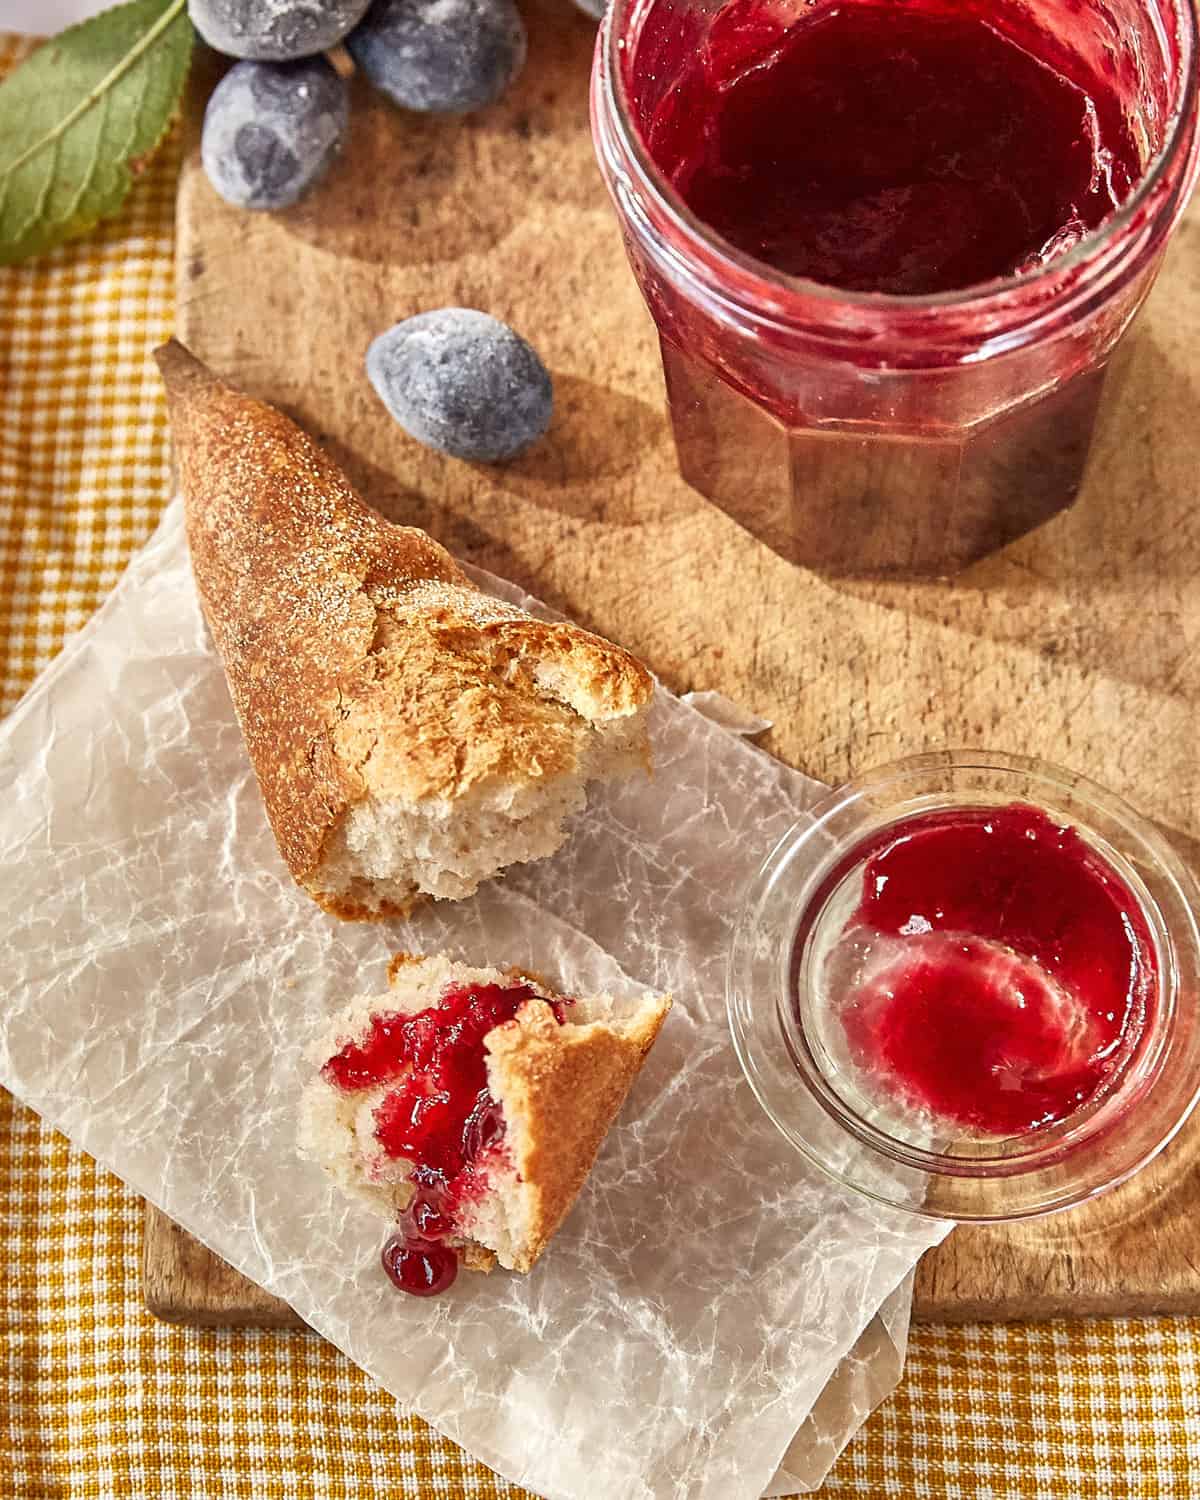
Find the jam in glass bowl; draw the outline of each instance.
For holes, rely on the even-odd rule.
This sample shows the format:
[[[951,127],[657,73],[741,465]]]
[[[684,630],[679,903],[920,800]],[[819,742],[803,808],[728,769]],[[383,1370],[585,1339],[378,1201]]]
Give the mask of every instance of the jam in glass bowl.
[[[1069,1207],[1123,1181],[1156,1155],[1183,1124],[1200,1094],[1200,940],[1196,883],[1160,834],[1117,798],[1074,774],[1013,756],[943,751],[880,768],[831,793],[771,852],[747,896],[730,950],[728,1004],[733,1039],[747,1078],[770,1117],[803,1154],[844,1183],[888,1204],[938,1218],[986,1221],[1025,1217]]]

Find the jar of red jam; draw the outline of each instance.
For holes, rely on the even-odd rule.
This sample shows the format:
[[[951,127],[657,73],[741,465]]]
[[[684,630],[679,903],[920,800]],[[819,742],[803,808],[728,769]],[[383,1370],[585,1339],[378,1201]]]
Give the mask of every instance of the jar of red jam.
[[[946,574],[1027,532],[1070,504],[1080,490],[1103,398],[1120,399],[1110,374],[1115,348],[1148,293],[1197,173],[1197,21],[1193,0],[613,0],[600,33],[592,86],[593,135],[634,271],[659,332],[670,412],[683,477],[789,560],[839,574]]]
[[[1076,775],[1021,758],[946,751],[917,757],[870,773],[828,795],[769,855],[746,901],[731,948],[727,999],[733,1039],[747,1078],[770,1117],[805,1156],[843,1183],[889,1205],[937,1218],[983,1221],[1025,1217],[1070,1207],[1123,1181],[1154,1157],[1179,1129],[1200,1096],[1200,890],[1164,838],[1119,799]]]

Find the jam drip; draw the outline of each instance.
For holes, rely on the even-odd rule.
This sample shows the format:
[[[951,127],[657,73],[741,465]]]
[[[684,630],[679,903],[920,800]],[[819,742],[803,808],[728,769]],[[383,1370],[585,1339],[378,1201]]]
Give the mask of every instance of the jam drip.
[[[398,1229],[383,1250],[383,1266],[397,1287],[416,1295],[432,1295],[447,1288],[455,1279],[459,1257],[444,1239],[454,1232],[460,1205],[478,1198],[485,1191],[487,1167],[503,1147],[505,1128],[502,1111],[488,1089],[484,1038],[497,1026],[512,1020],[526,1001],[542,1000],[562,1024],[565,1002],[541,998],[530,984],[469,986],[449,989],[435,1005],[415,1015],[376,1016],[363,1040],[348,1045],[326,1063],[322,1076],[345,1092],[359,1092],[395,1082],[374,1110],[375,1137],[387,1157],[410,1161],[415,1192]]]
[[[912,295],[951,291],[1034,268],[1071,247],[1119,207],[1143,172],[1140,155],[1111,79],[1090,76],[1082,61],[1016,6],[923,0],[902,4],[850,3],[775,11],[762,0],[732,0],[719,11],[702,43],[682,35],[673,56],[670,4],[651,12],[634,66],[633,87],[650,153],[696,215],[739,249],[782,271],[851,290]],[[657,79],[674,71],[674,85],[660,94]]]
[[[848,995],[841,1019],[856,1062],[889,1080],[902,1096],[948,1120],[992,1134],[1011,1135],[1062,1120],[1100,1092],[1137,1043],[1156,990],[1157,974],[1152,941],[1135,898],[1115,869],[1073,831],[1027,805],[962,809],[915,816],[880,835],[864,866],[861,901],[831,958],[830,986]]]

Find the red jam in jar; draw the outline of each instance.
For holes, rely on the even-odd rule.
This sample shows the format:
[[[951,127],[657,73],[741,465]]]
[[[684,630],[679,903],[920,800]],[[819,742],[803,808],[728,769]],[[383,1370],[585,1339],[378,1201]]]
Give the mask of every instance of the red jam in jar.
[[[1021,803],[1002,807],[963,807],[915,815],[883,829],[849,854],[826,884],[841,891],[836,934],[823,955],[821,982],[853,1070],[873,1089],[942,1123],[986,1136],[1010,1136],[1059,1123],[1106,1092],[1137,1048],[1156,999],[1157,973],[1154,945],[1137,899],[1116,868],[1072,828],[1059,826],[1043,811]]]
[[[835,6],[784,20],[764,0],[734,0],[717,14],[703,46],[692,51],[651,118],[645,135],[652,155],[695,214],[736,247],[782,272],[857,291],[911,295],[950,291],[1038,267],[1076,244],[1125,200],[1141,173],[1140,153],[1112,84],[1025,16],[1002,33],[985,16],[939,0]]]
[[[658,332],[680,475],[784,559],[840,576],[947,576],[1031,531],[1069,506],[1081,490],[1117,347],[1150,289],[1193,182],[1197,163],[1195,13],[1188,0],[613,0],[598,51],[593,88],[593,132],[633,270]]]
[[[505,1127],[502,1110],[488,1089],[484,1038],[497,1026],[512,1020],[522,1006],[533,999],[549,1005],[561,1025],[565,1002],[543,1000],[529,983],[508,986],[484,985],[449,989],[435,1005],[419,1013],[376,1016],[363,1040],[349,1044],[325,1064],[323,1074],[328,1082],[349,1093],[395,1083],[374,1110],[375,1138],[388,1157],[410,1161],[415,1192],[399,1228],[383,1249],[383,1266],[398,1288],[415,1295],[435,1295],[455,1281],[458,1255],[444,1240],[455,1232],[459,1208],[485,1191],[489,1167],[503,1150]]]

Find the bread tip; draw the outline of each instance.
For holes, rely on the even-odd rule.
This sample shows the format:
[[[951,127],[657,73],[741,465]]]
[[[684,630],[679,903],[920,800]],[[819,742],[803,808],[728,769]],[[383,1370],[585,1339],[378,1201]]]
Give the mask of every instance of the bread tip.
[[[217,378],[209,368],[201,361],[177,338],[173,337],[154,351],[154,357],[169,395],[181,394],[191,387],[210,386],[218,383]]]

